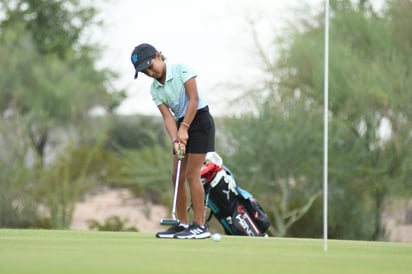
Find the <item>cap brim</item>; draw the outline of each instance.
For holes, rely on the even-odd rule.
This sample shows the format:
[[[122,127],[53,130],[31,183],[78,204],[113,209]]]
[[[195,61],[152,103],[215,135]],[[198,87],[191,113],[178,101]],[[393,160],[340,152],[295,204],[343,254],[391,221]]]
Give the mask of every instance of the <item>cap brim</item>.
[[[137,79],[138,77],[138,73],[146,69],[151,66],[152,61],[153,57],[150,57],[148,58],[142,62],[135,68],[135,72],[134,79]]]

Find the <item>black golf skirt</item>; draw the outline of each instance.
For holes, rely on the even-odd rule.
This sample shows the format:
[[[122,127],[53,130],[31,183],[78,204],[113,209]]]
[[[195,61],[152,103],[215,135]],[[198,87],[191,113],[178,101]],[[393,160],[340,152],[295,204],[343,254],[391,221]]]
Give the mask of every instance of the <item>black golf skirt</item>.
[[[214,120],[211,114],[210,114],[208,106],[198,110],[188,130],[189,139],[186,145],[186,153],[191,153],[202,154],[215,151],[215,127]],[[180,118],[177,122],[178,129],[184,118]]]

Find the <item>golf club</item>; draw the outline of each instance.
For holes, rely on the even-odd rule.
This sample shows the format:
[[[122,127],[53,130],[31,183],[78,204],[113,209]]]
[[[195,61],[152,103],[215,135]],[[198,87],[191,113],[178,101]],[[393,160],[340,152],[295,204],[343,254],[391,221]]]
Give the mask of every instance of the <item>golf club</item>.
[[[176,204],[177,200],[178,190],[180,175],[181,164],[183,157],[183,150],[180,148],[178,152],[178,160],[177,165],[176,178],[174,190],[174,194],[172,208],[172,219],[161,219],[160,224],[161,225],[166,225],[170,226],[179,224],[179,220],[176,217]]]

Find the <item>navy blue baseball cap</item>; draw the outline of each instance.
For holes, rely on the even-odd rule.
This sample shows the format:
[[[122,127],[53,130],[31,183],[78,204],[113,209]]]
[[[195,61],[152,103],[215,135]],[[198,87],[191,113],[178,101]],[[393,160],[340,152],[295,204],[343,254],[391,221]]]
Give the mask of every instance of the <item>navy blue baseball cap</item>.
[[[153,58],[157,51],[152,45],[145,43],[144,43],[135,47],[131,55],[131,61],[135,69],[135,73],[134,78],[135,80],[138,76],[138,72],[140,72],[150,67]]]

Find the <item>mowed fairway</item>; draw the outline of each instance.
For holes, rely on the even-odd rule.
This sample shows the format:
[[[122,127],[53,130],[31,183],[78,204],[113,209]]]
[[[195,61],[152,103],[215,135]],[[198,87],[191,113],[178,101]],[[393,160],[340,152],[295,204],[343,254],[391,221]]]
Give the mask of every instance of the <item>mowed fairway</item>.
[[[386,273],[412,273],[412,244],[377,242],[345,241],[328,240],[328,252],[323,251],[323,239],[259,238],[223,236],[221,242],[215,242],[211,239],[195,240],[156,239],[153,234],[130,232],[103,232],[36,230],[16,230],[0,229],[0,273],[77,273],[182,273],[297,273],[313,274],[348,273],[373,274]]]

